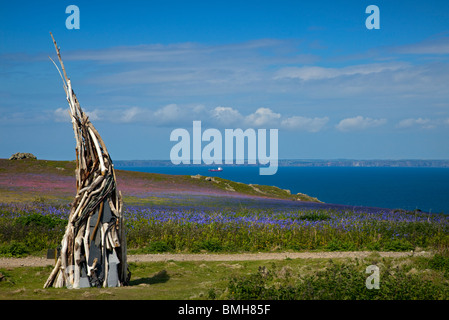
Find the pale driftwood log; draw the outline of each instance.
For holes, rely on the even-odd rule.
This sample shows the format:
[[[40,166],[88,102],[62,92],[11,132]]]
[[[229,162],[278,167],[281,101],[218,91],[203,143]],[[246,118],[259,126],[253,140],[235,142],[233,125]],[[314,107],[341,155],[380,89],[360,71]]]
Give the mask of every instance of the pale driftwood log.
[[[60,270],[61,264],[61,260],[60,256],[57,260],[57,261],[54,268],[51,273],[49,277],[44,285],[44,288],[51,286],[51,285],[53,281],[56,277],[58,274]]]
[[[71,206],[68,222],[64,236],[61,242],[61,252],[55,266],[43,287],[59,287],[78,288],[82,286],[108,286],[111,282],[115,287],[129,284],[130,275],[127,262],[125,224],[122,213],[123,207],[122,196],[120,192],[116,190],[116,179],[113,164],[105,144],[100,135],[81,108],[68,77],[56,42],[51,34],[62,72],[60,71],[56,63],[52,60],[58,70],[62,80],[75,137],[76,168],[75,172],[77,192]],[[110,276],[113,281],[108,281]]]

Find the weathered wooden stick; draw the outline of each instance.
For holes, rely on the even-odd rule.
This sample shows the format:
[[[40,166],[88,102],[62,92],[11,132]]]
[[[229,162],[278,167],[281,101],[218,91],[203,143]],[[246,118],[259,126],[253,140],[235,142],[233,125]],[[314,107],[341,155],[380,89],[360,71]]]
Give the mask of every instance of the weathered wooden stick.
[[[51,36],[56,50],[60,64],[64,74],[64,75],[66,82],[68,79],[64,66],[62,59],[60,55],[60,51],[53,36],[51,32],[50,33]]]
[[[60,270],[60,272],[58,274],[55,285],[53,285],[57,288],[62,288],[64,286],[65,280],[64,274],[63,270]]]
[[[90,239],[92,242],[94,238],[99,225],[101,220],[101,216],[103,211],[103,206],[104,202],[101,202],[100,205],[98,216],[98,218],[95,226],[91,235]]]
[[[73,288],[79,288],[80,284],[80,275],[81,271],[80,267],[81,259],[81,252],[83,241],[83,236],[86,225],[83,225],[78,232],[78,234],[75,239],[74,264],[74,279]]]
[[[89,132],[93,140],[97,153],[100,162],[100,166],[102,175],[104,175],[106,172],[106,168],[104,162],[104,161],[100,147],[97,139],[91,128],[87,128],[89,129]]]
[[[52,271],[49,277],[44,285],[44,288],[50,287],[53,283],[54,282],[56,277],[60,271],[61,262],[61,258],[59,257],[56,262],[55,267]]]

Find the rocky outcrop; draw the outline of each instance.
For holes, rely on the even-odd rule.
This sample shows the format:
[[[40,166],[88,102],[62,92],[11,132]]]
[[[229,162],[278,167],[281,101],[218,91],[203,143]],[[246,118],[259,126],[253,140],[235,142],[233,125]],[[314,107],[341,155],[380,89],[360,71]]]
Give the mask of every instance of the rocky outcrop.
[[[13,160],[30,159],[37,159],[37,157],[30,153],[21,153],[20,152],[13,154],[9,159],[9,160]]]

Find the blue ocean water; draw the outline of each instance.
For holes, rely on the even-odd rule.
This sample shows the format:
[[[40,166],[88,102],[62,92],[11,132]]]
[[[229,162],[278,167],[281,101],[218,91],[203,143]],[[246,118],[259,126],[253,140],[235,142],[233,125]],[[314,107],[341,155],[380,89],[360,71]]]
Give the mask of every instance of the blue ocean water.
[[[317,198],[326,203],[399,209],[411,210],[418,209],[428,212],[438,213],[442,212],[449,213],[449,168],[397,167],[279,167],[277,174],[270,176],[259,175],[259,167],[241,166],[224,167],[223,172],[210,172],[208,167],[193,166],[147,167],[132,167],[116,166],[117,169],[168,174],[217,176],[234,181],[246,183],[269,185],[277,186],[283,189],[288,189],[293,193],[301,192]]]

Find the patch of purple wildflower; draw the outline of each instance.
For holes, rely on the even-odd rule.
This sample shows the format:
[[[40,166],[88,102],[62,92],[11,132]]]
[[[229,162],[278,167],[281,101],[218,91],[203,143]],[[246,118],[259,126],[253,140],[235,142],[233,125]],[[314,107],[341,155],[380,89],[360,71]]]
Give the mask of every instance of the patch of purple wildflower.
[[[137,206],[125,206],[124,213],[126,223],[128,249],[146,252],[157,244],[166,251],[179,252],[217,251],[242,252],[322,249],[327,250],[407,250],[417,248],[449,248],[449,215],[431,214],[417,211],[409,212],[401,210],[337,206],[323,206],[317,203],[307,207],[302,203],[280,200],[246,202],[225,200],[208,202],[203,198],[201,203],[188,202],[184,205],[169,206],[163,205]],[[33,244],[33,250],[42,250],[59,245],[64,229],[60,224],[42,225],[38,228],[18,223],[25,217],[34,215],[50,217],[56,221],[63,221],[66,225],[70,209],[69,205],[56,206],[37,201],[32,203],[10,204],[0,204],[0,247],[8,245],[13,241],[20,241],[27,245]]]

